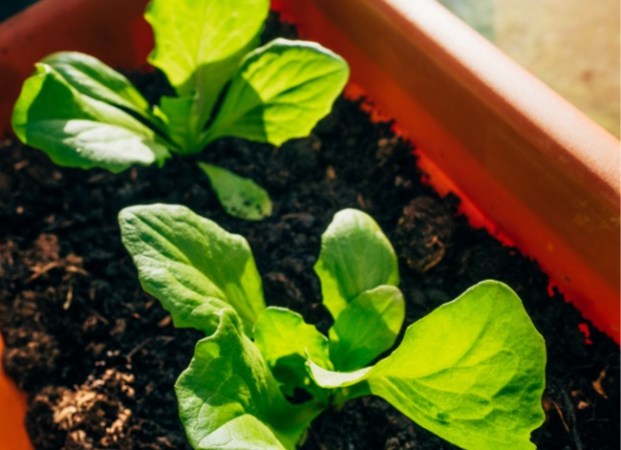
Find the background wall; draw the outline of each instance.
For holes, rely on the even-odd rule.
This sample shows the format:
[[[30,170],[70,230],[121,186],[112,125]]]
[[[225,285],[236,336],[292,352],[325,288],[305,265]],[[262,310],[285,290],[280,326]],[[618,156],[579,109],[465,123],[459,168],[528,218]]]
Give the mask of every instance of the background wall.
[[[620,131],[620,0],[439,0],[496,44],[500,48],[613,134],[619,137]]]

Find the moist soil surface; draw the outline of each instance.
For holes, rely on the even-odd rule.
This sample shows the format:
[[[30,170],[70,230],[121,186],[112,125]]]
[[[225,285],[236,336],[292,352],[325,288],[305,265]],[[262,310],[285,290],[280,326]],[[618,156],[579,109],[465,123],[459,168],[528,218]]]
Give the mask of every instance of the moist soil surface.
[[[472,228],[458,212],[459,200],[450,196],[441,199],[425,184],[411,145],[394,134],[390,123],[372,123],[358,102],[338,99],[330,116],[321,121],[309,138],[291,141],[276,151],[270,146],[226,138],[208,147],[198,158],[173,158],[162,168],[137,168],[115,175],[99,170],[85,171],[55,167],[44,154],[9,140],[0,146],[0,327],[5,344],[3,368],[29,396],[26,426],[36,449],[189,449],[178,419],[173,383],[189,362],[200,332],[176,329],[158,302],[141,291],[135,269],[120,240],[116,214],[125,206],[158,202],[183,204],[227,229],[245,236],[254,251],[268,304],[290,307],[325,331],[331,321],[321,302],[319,284],[312,267],[318,255],[321,234],[339,209],[353,207],[366,211],[380,224],[399,256],[403,292],[407,303],[407,323],[413,322],[483,279],[503,280],[519,294],[538,330],[545,336],[548,354],[547,386],[543,400],[546,422],[532,437],[540,449],[619,449],[619,349],[615,343],[599,332],[556,292],[535,262],[492,238],[486,231]],[[365,398],[347,403],[341,411],[327,411],[314,422],[302,447],[306,450],[415,449],[456,449],[410,421],[381,399]],[[274,205],[274,215],[261,222],[245,222],[225,215],[204,175],[196,166],[197,159],[218,164],[257,181],[270,192]],[[167,89],[158,73],[131,76],[152,101]]]

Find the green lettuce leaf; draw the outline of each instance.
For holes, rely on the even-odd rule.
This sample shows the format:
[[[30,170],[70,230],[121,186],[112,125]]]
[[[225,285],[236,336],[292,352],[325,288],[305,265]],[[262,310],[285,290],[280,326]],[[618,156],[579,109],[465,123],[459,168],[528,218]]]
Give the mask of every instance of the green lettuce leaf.
[[[91,98],[131,111],[147,120],[151,120],[150,107],[147,101],[127,78],[98,59],[87,54],[76,52],[60,52],[49,55],[40,62],[50,66],[64,78],[67,83],[80,93]]]
[[[313,326],[306,323],[301,315],[285,308],[269,307],[261,315],[255,325],[254,334],[255,344],[261,353],[277,379],[282,385],[283,391],[288,395],[293,395],[295,388],[302,388],[317,396],[324,396],[323,391],[318,390],[310,378],[306,369],[305,364],[307,356],[324,367],[331,368],[328,344],[328,339]]]
[[[36,73],[26,80],[13,111],[12,126],[17,136],[25,143],[42,150],[58,165],[85,169],[102,168],[116,173],[135,165],[149,165],[155,162],[161,165],[169,155],[167,149],[157,141],[155,132],[121,109],[82,93],[81,91],[88,91],[84,77],[75,87],[69,83],[79,77],[75,73],[68,79],[50,65],[39,63],[36,67]],[[110,92],[104,92],[99,98],[113,96]]]
[[[181,155],[195,154],[203,150],[203,146],[200,141],[200,132],[188,132],[191,130],[198,130],[203,125],[198,123],[198,119],[194,111],[196,103],[196,96],[176,97],[162,96],[159,105],[154,108],[154,116],[158,119],[158,123],[165,134],[170,140],[175,152]]]
[[[286,447],[278,439],[272,430],[266,425],[254,416],[247,414],[243,414],[228,421],[201,439],[194,449],[199,450],[286,450]]]
[[[219,315],[219,324],[214,334],[199,341],[195,348],[194,356],[189,366],[178,379],[175,387],[179,405],[179,413],[190,444],[197,449],[293,449],[305,430],[320,411],[314,404],[292,405],[284,397],[259,351],[241,329],[237,315],[231,311],[222,311]]]
[[[405,316],[405,303],[401,291],[394,286],[384,285],[364,292],[357,297],[342,311],[329,331],[330,345],[330,357],[336,369],[340,371],[349,371],[361,368],[370,362],[393,345],[401,329]],[[312,355],[313,361],[318,362]]]
[[[233,77],[217,114],[204,139],[205,143],[227,136],[236,136],[254,141],[271,143],[277,146],[290,139],[307,136],[318,121],[330,112],[332,104],[345,85],[349,72],[347,64],[341,57],[315,43],[277,39],[249,54],[243,61],[239,70]]]
[[[156,47],[149,57],[149,62],[163,71],[179,96],[199,95],[195,111],[201,126],[208,119],[220,92],[235,72],[243,56],[258,44],[258,38],[269,10],[269,0],[152,0],[146,9],[145,17],[153,29]]]
[[[199,162],[198,164],[201,170],[207,175],[220,203],[228,214],[234,217],[251,221],[258,221],[270,216],[272,212],[272,203],[268,193],[252,180],[238,175],[221,167],[209,164]]]
[[[390,243],[374,220],[368,214],[352,209],[345,209],[338,212],[329,226],[323,234],[319,258],[314,267],[316,273],[320,280],[323,302],[335,320],[336,320],[349,303],[364,292],[383,285],[398,286],[399,280],[397,258]]]
[[[157,298],[170,313],[176,326],[195,328],[210,333],[214,331],[222,311],[234,309],[242,319],[247,333],[251,334],[256,320],[265,307],[262,290],[262,283],[251,251],[246,240],[241,236],[229,233],[210,220],[202,218],[183,206],[155,204],[146,206],[136,206],[123,209],[119,215],[119,220],[123,242],[138,269],[140,281],[145,291]]]
[[[375,365],[352,373],[331,372],[312,362],[308,363],[312,376],[319,386],[327,388],[351,388],[354,396],[372,394],[382,397],[411,419],[439,436],[461,447],[483,449],[531,449],[535,446],[529,441],[531,432],[542,424],[544,417],[541,400],[545,383],[545,365],[546,355],[544,342],[527,315],[518,296],[507,286],[499,282],[486,281],[472,287],[455,300],[440,307],[408,328],[401,344],[392,354]]]

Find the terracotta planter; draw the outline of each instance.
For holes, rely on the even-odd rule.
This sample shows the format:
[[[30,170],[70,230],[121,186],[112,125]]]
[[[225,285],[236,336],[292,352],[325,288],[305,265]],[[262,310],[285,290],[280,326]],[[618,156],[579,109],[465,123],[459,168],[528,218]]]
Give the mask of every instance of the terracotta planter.
[[[274,0],[274,6],[298,24],[304,37],[317,40],[345,56],[352,66],[353,82],[364,89],[383,112],[396,119],[399,130],[416,144],[431,181],[440,191],[456,190],[464,200],[464,209],[474,224],[484,226],[538,260],[558,288],[601,329],[619,341],[619,171],[620,165],[619,142],[518,66],[435,2],[412,2],[405,0]],[[0,133],[9,133],[9,115],[23,79],[31,73],[34,61],[56,50],[80,50],[94,55],[114,66],[130,68],[142,67],[152,44],[151,33],[141,17],[146,0],[44,0],[0,26],[0,71],[3,89],[0,101]],[[22,425],[23,401],[6,380],[0,379],[0,435],[7,448],[18,450],[29,448]]]

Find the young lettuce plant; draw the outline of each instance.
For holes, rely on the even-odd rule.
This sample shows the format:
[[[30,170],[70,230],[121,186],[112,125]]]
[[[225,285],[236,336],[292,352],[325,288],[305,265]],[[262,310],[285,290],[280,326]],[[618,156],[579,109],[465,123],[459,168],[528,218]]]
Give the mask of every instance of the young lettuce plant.
[[[42,150],[58,165],[85,169],[102,168],[117,173],[135,165],[162,165],[171,154],[190,155],[199,153],[206,145],[222,137],[237,137],[278,146],[287,140],[308,135],[318,120],[327,114],[348,78],[348,66],[341,57],[315,43],[277,39],[257,49],[258,39],[269,10],[269,0],[152,0],[144,15],[154,31],[155,47],[148,61],[164,73],[175,91],[175,96],[163,96],[157,105],[151,106],[127,78],[96,58],[77,52],[54,53],[37,63],[35,73],[26,80],[13,111],[12,126],[18,138],[27,144]],[[222,205],[230,215],[256,221],[271,214],[271,202],[266,192],[250,180],[246,180],[218,167],[203,165],[202,169],[209,178]]]
[[[323,302],[335,321],[326,336],[304,321],[302,316],[286,308],[265,306],[261,281],[249,245],[243,237],[230,233],[182,206],[159,204],[122,209],[119,218],[123,241],[137,266],[142,287],[158,299],[170,313],[176,326],[200,329],[207,335],[197,343],[192,361],[175,384],[181,418],[191,445],[196,449],[293,449],[303,438],[305,430],[323,410],[364,395],[379,395],[415,422],[460,447],[476,449],[531,449],[530,433],[543,422],[542,398],[546,357],[544,341],[528,317],[518,296],[507,286],[497,281],[483,281],[408,327],[396,348],[387,356],[382,356],[395,345],[405,317],[405,304],[400,289],[396,254],[376,223],[366,213],[349,209],[338,212],[322,237],[321,253],[314,269],[321,282]],[[297,388],[307,391],[311,399],[298,405],[288,400]]]

